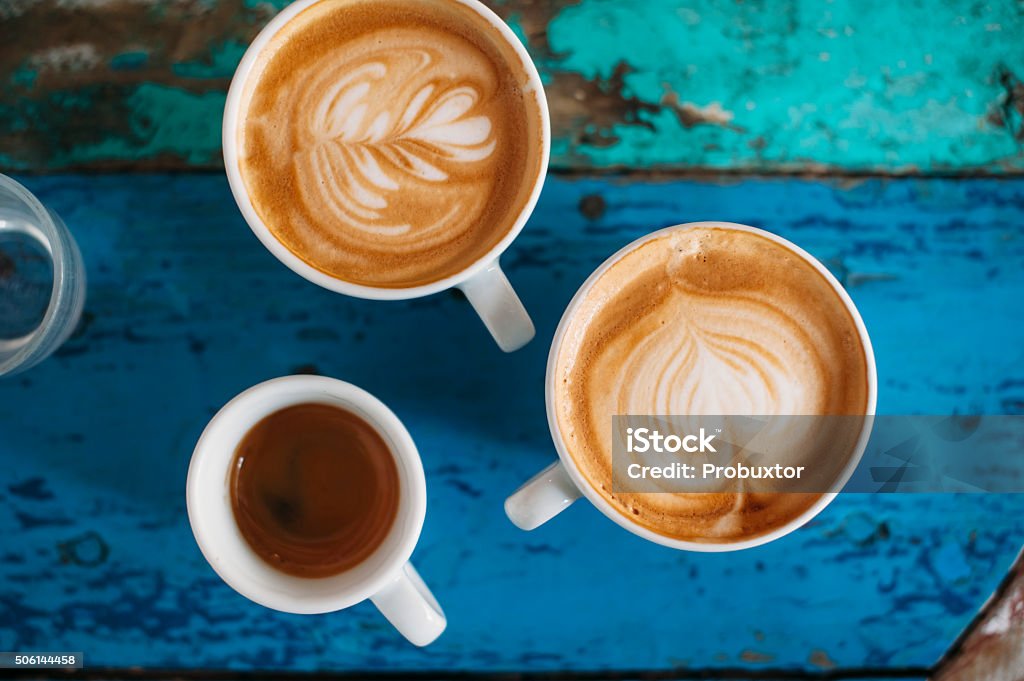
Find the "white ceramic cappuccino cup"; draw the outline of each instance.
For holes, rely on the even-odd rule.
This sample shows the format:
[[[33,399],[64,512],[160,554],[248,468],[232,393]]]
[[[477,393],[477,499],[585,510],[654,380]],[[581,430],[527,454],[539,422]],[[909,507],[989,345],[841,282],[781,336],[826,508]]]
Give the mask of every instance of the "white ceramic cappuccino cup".
[[[296,614],[315,614],[342,610],[369,598],[398,631],[415,645],[424,646],[435,640],[447,626],[444,612],[409,560],[422,530],[426,508],[426,488],[422,464],[412,438],[394,413],[372,395],[350,383],[318,376],[288,376],[257,385],[236,396],[214,416],[199,439],[192,456],[187,479],[187,507],[190,524],[201,551],[216,573],[241,595],[268,608]],[[265,417],[288,406],[304,403],[321,403],[335,405],[358,415],[377,430],[393,455],[398,469],[400,490],[397,514],[387,537],[366,560],[339,574],[318,579],[290,575],[276,569],[257,556],[239,531],[232,507],[230,472],[238,444],[255,424]]]
[[[239,169],[238,129],[240,121],[244,86],[260,54],[272,39],[290,20],[309,7],[325,0],[297,0],[273,18],[249,46],[234,75],[227,96],[222,128],[224,161],[231,191],[248,225],[266,248],[291,270],[313,283],[330,290],[358,298],[381,300],[400,300],[418,298],[456,287],[463,292],[503,351],[512,352],[527,344],[536,335],[533,322],[500,266],[499,259],[522,230],[534,210],[545,179],[550,153],[550,117],[542,83],[535,66],[524,46],[499,16],[477,0],[447,0],[470,8],[492,25],[519,57],[530,82],[524,89],[525,94],[535,93],[541,120],[541,154],[540,171],[529,196],[512,227],[496,245],[465,269],[433,283],[405,288],[388,288],[360,285],[331,276],[313,267],[294,254],[275,237],[254,209]]]
[[[586,497],[596,508],[618,525],[647,540],[676,549],[704,552],[724,552],[754,547],[779,539],[804,525],[829,505],[849,479],[862,457],[871,433],[877,398],[877,379],[874,355],[868,332],[856,307],[845,290],[825,266],[801,248],[777,235],[750,226],[721,222],[699,222],[669,227],[649,234],[629,244],[606,260],[583,284],[568,306],[555,333],[548,359],[546,379],[546,399],[548,423],[559,459],[530,479],[505,501],[505,511],[510,520],[521,529],[532,531],[564,510],[582,496]],[[856,444],[830,492],[822,494],[807,510],[786,524],[767,533],[743,540],[719,543],[708,543],[676,539],[657,533],[631,521],[620,513],[595,490],[580,471],[568,450],[554,410],[557,358],[568,327],[578,308],[595,282],[624,256],[649,241],[674,231],[688,228],[720,228],[753,233],[780,244],[815,268],[831,284],[856,325],[865,355],[867,380],[867,395],[864,424]]]

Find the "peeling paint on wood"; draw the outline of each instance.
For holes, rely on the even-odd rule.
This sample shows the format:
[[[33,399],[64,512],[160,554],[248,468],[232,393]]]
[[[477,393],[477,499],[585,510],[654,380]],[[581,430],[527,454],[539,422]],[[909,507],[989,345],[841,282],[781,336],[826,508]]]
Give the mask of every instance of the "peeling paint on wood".
[[[934,676],[934,681],[974,681],[980,679],[987,681],[1021,681],[1024,677],[1024,553],[1022,553],[998,590],[957,646],[952,649]]]
[[[563,170],[626,169],[740,169],[764,172],[837,170],[894,173],[1024,173],[1024,16],[1017,2],[842,0],[826,3],[809,0],[699,0],[682,4],[674,0],[487,0],[524,39],[544,77],[554,119],[553,167]],[[248,42],[286,0],[3,0],[0,4],[0,167],[38,171],[68,168],[211,168],[220,165],[219,123],[227,84]]]
[[[317,288],[286,270],[250,235],[220,174],[27,177],[25,184],[62,215],[80,242],[91,277],[85,322],[58,354],[28,373],[0,382],[0,566],[0,649],[66,648],[86,651],[88,665],[247,670],[408,671],[779,669],[880,674],[931,667],[993,591],[1024,542],[1024,497],[1011,495],[843,495],[809,526],[771,545],[733,554],[688,554],[645,543],[581,503],[533,534],[515,530],[501,511],[504,497],[554,456],[544,415],[543,378],[547,346],[562,311],[581,281],[607,256],[639,235],[669,224],[716,217],[769,228],[806,247],[846,281],[872,335],[879,367],[882,413],[1024,413],[1024,181],[821,181],[643,182],[549,180],[534,217],[503,261],[538,326],[538,340],[512,356],[501,353],[463,299],[445,295],[394,304],[349,299]],[[185,516],[184,485],[190,451],[208,419],[229,398],[257,381],[292,372],[317,372],[353,381],[381,397],[407,424],[424,457],[430,499],[424,534],[413,560],[448,611],[450,629],[427,651],[407,645],[368,603],[332,616],[302,617],[275,613],[246,602],[218,579],[196,548]]]

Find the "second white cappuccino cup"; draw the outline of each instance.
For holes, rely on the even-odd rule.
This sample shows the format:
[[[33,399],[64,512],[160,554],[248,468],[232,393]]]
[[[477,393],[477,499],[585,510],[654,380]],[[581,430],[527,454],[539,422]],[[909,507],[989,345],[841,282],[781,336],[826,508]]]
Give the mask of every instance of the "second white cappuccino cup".
[[[469,8],[490,24],[519,57],[528,79],[523,95],[535,97],[540,116],[540,171],[534,180],[527,199],[510,229],[490,250],[462,270],[431,283],[403,288],[376,287],[353,283],[322,272],[301,259],[277,239],[255,210],[240,169],[239,136],[245,86],[264,49],[288,22],[313,5],[330,0],[298,0],[274,17],[249,46],[233,77],[227,97],[222,127],[224,160],[231,191],[248,225],[261,242],[275,257],[300,276],[324,288],[353,297],[377,300],[400,300],[417,298],[456,288],[463,292],[501,349],[510,353],[527,344],[535,336],[535,327],[528,313],[500,266],[499,259],[522,230],[534,210],[542,188],[550,158],[550,117],[542,83],[536,67],[522,43],[498,15],[477,0],[446,0]]]
[[[552,519],[581,497],[585,497],[602,513],[621,527],[647,540],[676,549],[700,552],[724,552],[759,546],[783,537],[804,525],[832,502],[860,461],[870,435],[877,398],[877,378],[874,356],[868,332],[856,307],[846,291],[824,265],[798,246],[772,233],[750,226],[721,222],[699,222],[669,227],[649,234],[629,244],[606,260],[582,285],[565,311],[553,339],[548,361],[545,387],[548,421],[558,459],[525,483],[505,501],[505,511],[510,520],[520,529],[533,530]],[[849,455],[831,491],[824,493],[802,513],[779,527],[749,538],[719,543],[709,543],[675,538],[657,532],[629,519],[617,510],[589,483],[570,453],[554,407],[558,378],[556,366],[559,353],[574,316],[596,282],[626,256],[648,242],[680,230],[708,228],[751,233],[782,246],[819,272],[835,292],[853,321],[863,349],[866,363],[866,388],[865,419],[854,450]],[[608,428],[612,427],[610,414]]]

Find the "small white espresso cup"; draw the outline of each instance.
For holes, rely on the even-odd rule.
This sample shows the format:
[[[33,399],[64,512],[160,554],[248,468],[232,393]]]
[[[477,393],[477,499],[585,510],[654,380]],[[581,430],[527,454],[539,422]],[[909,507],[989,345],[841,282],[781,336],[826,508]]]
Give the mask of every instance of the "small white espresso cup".
[[[314,4],[328,0],[297,0],[273,18],[249,46],[234,75],[227,96],[222,129],[224,162],[232,193],[248,225],[267,249],[290,269],[309,281],[329,290],[359,298],[378,300],[401,300],[418,298],[456,287],[463,292],[503,351],[512,352],[526,345],[535,336],[535,328],[528,313],[500,267],[499,260],[522,230],[534,210],[544,182],[550,157],[550,117],[542,83],[536,67],[522,43],[498,15],[477,0],[447,0],[470,8],[492,25],[519,57],[530,81],[523,91],[525,96],[535,96],[541,119],[541,163],[531,193],[511,229],[493,248],[465,269],[433,283],[405,288],[379,288],[351,283],[328,275],[307,264],[276,239],[254,209],[239,168],[238,130],[241,117],[245,84],[262,51],[277,33],[293,18]]]
[[[524,530],[533,530],[564,510],[581,496],[585,496],[597,509],[620,526],[647,540],[676,549],[700,552],[726,552],[754,547],[774,541],[801,527],[828,506],[849,479],[862,457],[871,433],[877,398],[877,380],[875,360],[868,332],[856,307],[843,287],[821,263],[801,248],[777,235],[750,226],[721,222],[697,222],[665,228],[647,235],[629,244],[606,260],[583,284],[568,306],[555,333],[548,359],[546,379],[546,401],[549,426],[559,459],[529,480],[505,501],[505,513],[515,525]],[[864,425],[854,449],[832,488],[804,512],[786,524],[772,531],[749,539],[725,543],[708,543],[676,539],[657,533],[629,520],[604,499],[586,480],[569,453],[554,411],[554,394],[557,378],[555,374],[557,358],[569,324],[592,285],[624,256],[648,241],[680,229],[716,227],[753,233],[780,244],[813,266],[832,286],[854,320],[865,354],[868,386]]]
[[[187,510],[193,533],[201,551],[216,573],[241,595],[268,608],[296,614],[315,614],[342,610],[369,598],[398,631],[415,645],[424,646],[435,640],[446,628],[446,618],[440,606],[409,561],[423,526],[426,508],[426,489],[423,467],[413,440],[396,415],[371,394],[349,383],[319,376],[290,376],[264,382],[241,393],[221,409],[208,424],[194,450],[187,478]],[[394,456],[399,473],[400,493],[397,515],[386,539],[365,561],[337,575],[321,578],[303,578],[282,573],[265,562],[252,550],[238,529],[232,506],[229,477],[238,443],[257,422],[282,408],[301,403],[324,403],[338,406],[356,414],[377,429]]]

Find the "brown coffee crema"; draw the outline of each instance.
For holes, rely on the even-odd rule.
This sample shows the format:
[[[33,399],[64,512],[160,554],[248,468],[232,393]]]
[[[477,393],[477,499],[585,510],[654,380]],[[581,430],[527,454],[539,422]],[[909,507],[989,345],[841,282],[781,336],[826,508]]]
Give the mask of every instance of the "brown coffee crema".
[[[582,299],[568,325],[554,365],[554,410],[566,447],[586,479],[617,511],[645,528],[671,538],[708,543],[731,543],[756,537],[788,524],[818,500],[821,494],[731,492],[636,494],[612,492],[612,415],[862,415],[868,407],[868,363],[857,325],[835,289],[819,271],[785,246],[757,234],[728,228],[681,228],[644,243],[624,256],[598,278]],[[847,461],[854,438],[827,456]]]
[[[351,283],[382,288],[406,288],[431,283],[460,272],[491,250],[512,230],[542,172],[542,117],[538,93],[531,85],[526,66],[498,30],[469,7],[450,0],[322,0],[291,19],[265,46],[243,89],[239,127],[239,169],[256,212],[275,237],[304,262],[326,274]]]
[[[230,475],[231,503],[239,531],[256,554],[273,567],[288,574],[309,578],[333,576],[355,567],[371,556],[385,541],[397,517],[401,488],[397,465],[391,450],[375,428],[356,414],[330,404],[308,403],[287,407],[267,416],[250,429],[237,447]]]

